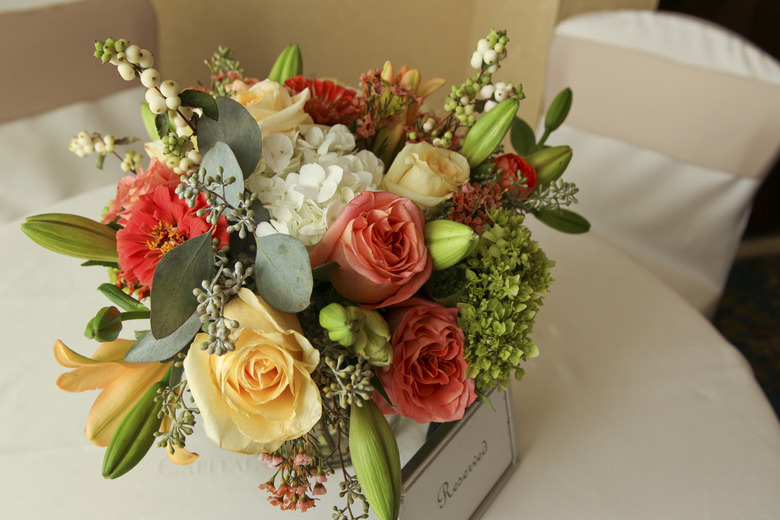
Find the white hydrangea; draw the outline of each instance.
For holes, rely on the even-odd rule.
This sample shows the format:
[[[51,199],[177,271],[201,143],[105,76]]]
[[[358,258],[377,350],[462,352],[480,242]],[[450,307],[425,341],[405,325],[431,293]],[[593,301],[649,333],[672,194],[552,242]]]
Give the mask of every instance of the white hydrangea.
[[[273,134],[263,138],[263,160],[257,171],[246,182],[246,187],[255,193],[273,218],[271,222],[260,226],[258,235],[281,232],[295,236],[307,246],[314,246],[320,241],[329,227],[352,199],[364,190],[376,190],[381,182],[384,169],[382,161],[369,151],[363,150],[355,153],[355,138],[344,125],[329,127],[316,126],[292,138],[282,134]]]

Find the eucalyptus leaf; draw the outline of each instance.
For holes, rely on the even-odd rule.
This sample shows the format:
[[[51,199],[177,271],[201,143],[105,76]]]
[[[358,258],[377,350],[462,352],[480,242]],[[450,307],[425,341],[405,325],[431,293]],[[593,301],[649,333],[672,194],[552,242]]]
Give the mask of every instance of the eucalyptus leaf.
[[[217,103],[212,95],[204,91],[193,89],[184,89],[179,95],[182,105],[187,107],[200,108],[203,110],[203,114],[213,120],[218,120],[219,113]]]
[[[124,292],[118,286],[108,283],[99,285],[98,290],[112,302],[124,310],[130,312],[139,312],[148,311],[147,307]]]
[[[317,268],[312,269],[312,274],[314,279],[320,281],[324,281],[329,279],[327,273],[329,271],[338,267],[339,267],[338,262],[329,262],[316,267]]]
[[[248,111],[239,103],[229,98],[221,97],[215,100],[220,116],[219,120],[215,120],[209,117],[202,118],[198,124],[198,143],[200,151],[204,155],[220,141],[227,144],[234,153],[245,179],[253,173],[261,157],[262,142],[260,129],[257,123]]]
[[[201,323],[197,312],[193,312],[185,322],[171,334],[160,339],[156,339],[151,331],[147,331],[140,336],[124,356],[124,360],[131,362],[153,362],[166,360],[171,358],[191,343],[196,334],[201,330]]]
[[[197,308],[197,300],[192,291],[200,286],[203,280],[211,278],[213,266],[212,238],[211,233],[207,232],[183,242],[164,255],[160,260],[155,270],[152,284],[151,307],[151,329],[155,338],[160,339],[170,335],[184,323]]]
[[[170,121],[166,110],[164,113],[156,115],[154,121],[155,129],[160,139],[168,134],[170,127]]]
[[[267,222],[271,220],[270,214],[259,199],[255,199],[251,204],[250,208],[253,212],[253,219],[255,223],[263,222]]]
[[[574,212],[560,207],[558,210],[537,210],[533,212],[539,220],[552,228],[562,232],[573,234],[582,234],[590,230],[590,224],[585,218]]]
[[[231,148],[225,142],[219,141],[205,153],[202,159],[201,168],[210,176],[221,175],[222,179],[235,178],[234,182],[224,186],[224,196],[226,201],[230,206],[237,207],[239,204],[244,191],[244,178],[241,169]]]
[[[529,154],[533,153],[536,149],[536,139],[534,131],[524,120],[516,116],[510,130],[510,140],[516,154],[524,157]]]
[[[273,234],[257,238],[257,252],[255,264],[255,277],[258,293],[270,305],[281,312],[300,312],[309,306],[313,287],[313,277],[308,253],[304,245],[297,239],[289,235],[281,234]]]

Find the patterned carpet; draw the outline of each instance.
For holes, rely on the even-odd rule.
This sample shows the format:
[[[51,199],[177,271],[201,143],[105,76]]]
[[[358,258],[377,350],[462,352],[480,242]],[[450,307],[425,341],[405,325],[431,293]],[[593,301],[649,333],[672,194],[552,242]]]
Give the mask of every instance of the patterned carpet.
[[[776,412],[780,417],[780,254],[737,260],[732,269],[722,301],[714,320],[715,326],[746,356],[754,371],[757,379],[766,393]]]

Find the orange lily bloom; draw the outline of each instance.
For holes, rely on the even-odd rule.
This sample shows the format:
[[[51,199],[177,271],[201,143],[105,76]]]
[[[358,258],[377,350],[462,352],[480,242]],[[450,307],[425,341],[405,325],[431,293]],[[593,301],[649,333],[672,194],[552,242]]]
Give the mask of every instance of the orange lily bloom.
[[[152,384],[161,380],[171,363],[152,362],[148,363],[132,363],[122,360],[125,354],[135,341],[118,339],[114,341],[102,344],[91,358],[79,355],[57,339],[54,346],[54,357],[63,367],[74,369],[61,375],[57,380],[58,387],[65,391],[76,392],[98,389],[102,390],[90,411],[85,429],[85,435],[90,441],[99,446],[107,446],[124,415]]]

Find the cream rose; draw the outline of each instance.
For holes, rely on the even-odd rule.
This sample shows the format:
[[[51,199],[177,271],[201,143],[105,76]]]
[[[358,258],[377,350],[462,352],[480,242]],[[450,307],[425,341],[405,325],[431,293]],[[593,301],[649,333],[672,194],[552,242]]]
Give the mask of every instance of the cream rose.
[[[186,377],[193,396],[201,413],[207,436],[222,448],[235,452],[251,454],[270,452],[279,448],[284,441],[299,437],[310,430],[320,418],[322,408],[319,390],[310,375],[319,362],[319,353],[304,336],[296,315],[276,311],[245,287],[225,307],[224,316],[239,322],[239,327],[233,333],[236,350],[221,356],[209,354],[197,346],[206,339],[205,333],[197,336],[184,361]]]
[[[465,157],[454,151],[434,146],[428,143],[422,143],[407,144],[395,158],[382,183],[382,189],[412,200],[424,208],[430,208],[446,199],[450,194],[459,189],[461,185],[469,180],[470,168]]]
[[[310,96],[308,89],[292,97],[284,86],[270,80],[266,80],[254,85],[249,89],[234,93],[232,98],[242,104],[259,124],[263,137],[275,133],[282,133],[292,136],[297,132],[314,124],[313,120],[303,109]]]

